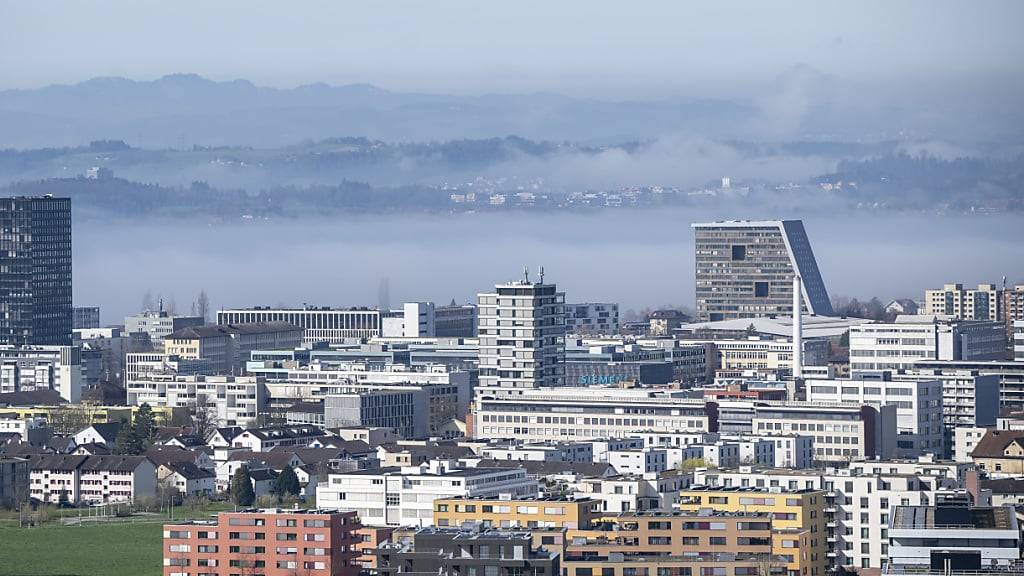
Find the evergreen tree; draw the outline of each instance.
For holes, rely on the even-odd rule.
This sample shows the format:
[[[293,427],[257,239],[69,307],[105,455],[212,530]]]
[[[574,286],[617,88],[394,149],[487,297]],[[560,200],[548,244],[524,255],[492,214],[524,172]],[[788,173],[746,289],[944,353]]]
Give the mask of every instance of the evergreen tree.
[[[135,433],[142,442],[148,445],[154,438],[156,434],[156,428],[155,417],[148,403],[143,403],[139,408],[135,416],[134,423]]]
[[[251,506],[255,500],[255,494],[253,489],[251,477],[246,466],[243,465],[238,468],[233,476],[231,484],[231,496],[234,503],[239,506],[246,507]]]
[[[140,455],[145,451],[147,446],[138,435],[135,426],[123,422],[117,436],[113,450],[113,453],[119,455]]]
[[[279,500],[287,496],[298,496],[301,490],[300,482],[294,471],[290,466],[286,466],[281,472],[275,483],[275,493]]]

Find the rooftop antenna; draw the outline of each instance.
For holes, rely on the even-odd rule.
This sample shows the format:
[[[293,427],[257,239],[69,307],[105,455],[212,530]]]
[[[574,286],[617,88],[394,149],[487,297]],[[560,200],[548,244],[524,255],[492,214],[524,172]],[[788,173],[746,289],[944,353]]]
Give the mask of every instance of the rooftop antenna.
[[[161,314],[164,310],[163,299],[162,296],[159,300],[159,312],[161,312]]]
[[[529,284],[529,276],[528,267],[524,266],[523,270],[524,278],[525,283]]]
[[[539,273],[540,283],[543,283],[544,279],[544,267],[540,265],[539,269]]]

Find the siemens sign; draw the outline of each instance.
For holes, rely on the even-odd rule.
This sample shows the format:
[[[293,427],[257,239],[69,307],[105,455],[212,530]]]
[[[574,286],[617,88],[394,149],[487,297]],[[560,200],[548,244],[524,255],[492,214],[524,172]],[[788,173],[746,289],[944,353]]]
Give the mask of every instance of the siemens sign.
[[[594,374],[589,375],[583,375],[579,376],[578,381],[579,385],[617,384],[625,380],[631,379],[626,376],[619,374],[600,375]]]

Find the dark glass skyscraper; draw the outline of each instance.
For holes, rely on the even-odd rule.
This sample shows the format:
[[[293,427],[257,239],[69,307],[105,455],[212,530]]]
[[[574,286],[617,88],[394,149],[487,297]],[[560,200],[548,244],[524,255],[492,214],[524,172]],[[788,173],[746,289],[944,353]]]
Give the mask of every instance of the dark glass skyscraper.
[[[31,344],[71,345],[72,337],[73,309],[72,304],[72,256],[71,203],[70,198],[28,197],[0,198],[0,344],[26,345]]]

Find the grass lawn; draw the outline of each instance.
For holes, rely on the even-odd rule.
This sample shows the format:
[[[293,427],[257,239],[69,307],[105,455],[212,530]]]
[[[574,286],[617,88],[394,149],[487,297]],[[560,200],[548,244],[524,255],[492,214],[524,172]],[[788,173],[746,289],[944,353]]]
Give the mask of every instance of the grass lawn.
[[[162,523],[146,523],[64,527],[54,524],[37,528],[23,529],[4,521],[0,526],[0,575],[7,576],[157,576],[162,574]]]

